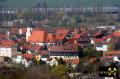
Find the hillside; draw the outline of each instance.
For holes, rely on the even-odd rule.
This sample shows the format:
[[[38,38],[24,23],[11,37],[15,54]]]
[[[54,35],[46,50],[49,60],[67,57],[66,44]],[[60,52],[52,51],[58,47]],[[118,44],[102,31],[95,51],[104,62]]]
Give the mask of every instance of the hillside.
[[[34,6],[35,4],[40,3],[47,2],[49,7],[56,7],[71,6],[79,6],[77,5],[84,6],[96,6],[97,2],[98,3],[104,6],[107,6],[120,5],[120,0],[0,0],[0,4],[4,7],[9,7],[13,8],[18,7],[24,7],[29,8]]]

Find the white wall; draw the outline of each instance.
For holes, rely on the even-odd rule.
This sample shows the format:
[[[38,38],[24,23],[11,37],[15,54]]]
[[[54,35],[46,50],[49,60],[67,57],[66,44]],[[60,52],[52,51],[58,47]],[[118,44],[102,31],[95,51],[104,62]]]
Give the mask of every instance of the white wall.
[[[27,28],[26,37],[26,41],[28,41],[28,39],[31,34],[32,28],[28,27]]]
[[[50,58],[56,58],[54,57],[65,59],[79,59],[79,57],[77,56],[72,57],[74,56],[65,57],[67,56],[50,56]]]
[[[99,51],[108,51],[108,46],[106,45],[102,45],[102,47],[97,47],[96,45],[96,50]]]
[[[12,58],[11,57],[12,53],[12,49],[11,48],[7,48],[1,47],[0,50],[0,56],[4,56]]]

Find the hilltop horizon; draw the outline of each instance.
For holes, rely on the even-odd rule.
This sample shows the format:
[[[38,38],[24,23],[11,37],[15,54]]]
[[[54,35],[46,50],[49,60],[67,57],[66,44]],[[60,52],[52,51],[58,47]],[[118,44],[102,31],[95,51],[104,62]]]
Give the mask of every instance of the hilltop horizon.
[[[39,3],[44,3],[45,1],[48,5],[48,7],[69,7],[67,6],[74,7],[80,6],[84,7],[97,6],[97,5],[106,6],[113,6],[117,5],[120,6],[120,0],[58,0],[60,1],[56,0],[0,0],[0,5],[1,5],[5,8],[31,8],[35,6],[35,5]]]

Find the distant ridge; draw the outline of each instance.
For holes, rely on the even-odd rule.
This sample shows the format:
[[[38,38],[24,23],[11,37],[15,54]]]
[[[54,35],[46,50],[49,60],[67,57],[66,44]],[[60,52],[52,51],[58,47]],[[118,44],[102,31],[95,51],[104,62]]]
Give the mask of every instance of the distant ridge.
[[[17,8],[15,7],[19,8],[23,7],[24,8],[30,8],[34,6],[38,3],[48,2],[47,3],[49,8],[50,7],[62,7],[73,6],[77,6],[75,7],[79,6],[86,7],[92,6],[96,6],[98,4],[102,6],[110,6],[119,5],[120,7],[120,0],[7,0],[3,1],[5,0],[0,0],[0,4],[4,7],[9,8],[7,7],[12,8]]]

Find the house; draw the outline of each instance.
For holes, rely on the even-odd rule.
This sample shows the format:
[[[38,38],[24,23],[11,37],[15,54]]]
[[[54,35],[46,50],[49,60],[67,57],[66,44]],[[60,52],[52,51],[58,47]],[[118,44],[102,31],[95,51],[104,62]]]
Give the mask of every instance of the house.
[[[112,56],[112,57],[116,56],[120,56],[120,51],[107,51],[109,52],[105,52],[104,55],[105,56]]]
[[[15,48],[16,43],[14,41],[6,40],[1,40],[0,43],[0,56],[2,57],[6,57],[13,58],[11,57],[18,53],[17,50],[17,48]]]
[[[21,64],[19,63],[21,63],[23,59],[21,55],[17,55],[17,57],[12,58],[13,63]]]
[[[13,58],[13,63],[21,64],[25,66],[23,67],[28,67],[31,63],[31,61],[26,61],[28,60],[21,55],[17,55],[17,57],[15,58]]]
[[[49,46],[48,54],[50,58],[62,58],[65,62],[69,62],[76,63],[77,62],[78,64],[79,60],[78,53],[79,55],[79,53],[76,47],[78,46],[74,44],[75,45],[59,45],[53,46]]]
[[[25,68],[29,67],[31,63],[31,61],[27,61],[27,59],[23,58],[22,62],[22,66],[23,64]]]
[[[55,37],[56,41],[57,41],[62,44],[63,42],[63,41],[67,35],[70,31],[69,29],[63,28],[57,28],[53,31],[55,31]]]
[[[20,28],[19,30],[19,34],[24,34],[29,31],[29,28]]]
[[[33,29],[32,33],[29,34],[28,32],[28,36],[26,41],[32,43],[33,44],[37,44],[42,46],[47,45],[47,33],[43,30],[38,30],[40,29],[36,30],[38,29],[34,30]],[[30,29],[29,28],[29,30],[30,30]]]
[[[47,36],[48,34],[47,41],[47,42],[50,46],[54,46],[56,42],[56,38],[55,34],[48,33]]]
[[[103,44],[103,39],[101,38],[94,38],[92,39],[94,43],[93,43],[95,48],[96,48],[97,51],[107,51],[108,49],[108,44],[104,43]]]
[[[1,46],[0,49],[0,57],[7,57],[11,58],[17,55],[18,53],[16,48],[10,47],[5,47]]]
[[[82,33],[77,41],[80,45],[82,47],[90,46],[91,42],[91,38],[89,34],[85,33]]]
[[[104,31],[100,32],[98,32],[93,35],[92,34],[91,40],[91,44],[95,47],[97,51],[108,51],[108,47],[110,43],[110,38],[111,40],[112,35],[109,35],[108,32]]]
[[[50,62],[50,64],[49,62],[50,66],[57,66],[58,64],[58,63],[57,59],[53,58]]]

